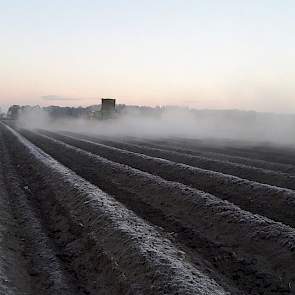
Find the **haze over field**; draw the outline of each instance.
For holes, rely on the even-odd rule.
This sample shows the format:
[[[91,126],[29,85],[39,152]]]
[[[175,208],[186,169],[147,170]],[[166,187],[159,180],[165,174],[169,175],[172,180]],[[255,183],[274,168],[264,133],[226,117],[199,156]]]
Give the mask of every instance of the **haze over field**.
[[[98,97],[118,97],[121,103],[141,105],[178,105],[199,108],[255,110],[259,111],[291,113],[295,113],[295,88],[294,84],[295,48],[295,2],[291,0],[280,1],[274,0],[249,1],[217,0],[202,1],[198,0],[180,1],[175,0],[147,1],[57,1],[18,0],[14,1],[0,1],[0,30],[1,38],[0,61],[0,105],[4,108],[11,104],[66,105],[84,106],[98,103]]]
[[[139,108],[127,106],[121,110],[113,120],[102,121],[79,118],[74,119],[70,117],[55,119],[51,116],[50,112],[40,109],[30,111],[26,111],[21,114],[18,121],[18,127],[22,128],[33,129],[37,128],[56,130],[65,130],[98,135],[122,137],[129,136],[152,138],[157,138],[174,137],[206,139],[210,138],[235,140],[242,141],[247,141],[247,144],[254,144],[264,142],[273,144],[290,145],[295,146],[295,135],[294,131],[295,121],[295,115],[261,113],[238,111],[199,111],[191,109],[171,107],[172,108],[150,109],[144,111]]]
[[[47,0],[0,0],[0,294],[55,295],[119,295],[124,294],[143,295],[244,295],[295,294],[295,74],[295,0],[138,0]]]

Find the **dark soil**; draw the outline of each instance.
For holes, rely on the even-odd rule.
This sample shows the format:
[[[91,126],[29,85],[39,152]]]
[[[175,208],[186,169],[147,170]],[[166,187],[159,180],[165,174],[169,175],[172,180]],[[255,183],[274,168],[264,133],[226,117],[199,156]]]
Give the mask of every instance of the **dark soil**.
[[[105,158],[161,177],[170,181],[175,181],[214,195],[219,198],[227,200],[237,205],[245,210],[268,217],[273,220],[282,222],[295,228],[295,192],[291,190],[263,184],[209,170],[199,168],[160,158],[153,157],[142,154],[131,152],[92,142],[72,138],[51,133],[51,137],[56,137],[69,144]],[[26,136],[33,140],[32,133],[25,131]],[[44,140],[46,144],[46,138],[38,138],[38,141]]]
[[[5,144],[9,153],[11,164],[5,163],[5,167],[11,166],[11,182],[4,185],[17,188],[21,191],[25,190],[23,195],[16,195],[12,189],[9,196],[17,201],[16,207],[26,210],[24,219],[29,220],[24,227],[29,237],[36,237],[35,242],[28,238],[26,252],[31,263],[28,267],[34,270],[33,276],[37,277],[35,283],[39,293],[35,291],[31,294],[58,294],[58,290],[62,294],[133,294],[245,294],[238,291],[232,286],[216,282],[214,275],[209,275],[215,271],[210,269],[210,265],[200,260],[200,265],[193,263],[191,255],[185,252],[171,239],[160,228],[150,225],[120,204],[111,196],[106,194],[96,187],[81,178],[32,145],[12,130],[1,127]],[[40,248],[35,248],[36,242]],[[22,221],[17,226],[21,227]],[[9,156],[6,150],[5,155]]]
[[[243,148],[243,156],[222,153],[206,152],[204,142],[186,140],[182,147],[179,139],[158,141],[146,140],[122,140],[90,137],[85,135],[69,134],[77,138],[45,131],[41,134],[24,130],[20,131],[27,139],[14,130],[0,124],[0,287],[0,294],[111,294],[115,295],[128,294],[179,294],[233,294],[238,295],[255,294],[295,294],[295,216],[295,191],[286,188],[293,185],[292,165],[266,161],[244,156],[260,153],[259,148]],[[277,150],[267,147],[265,152],[282,157]],[[232,150],[240,148],[233,144]]]
[[[215,197],[192,189],[178,183],[168,182],[160,178],[123,165],[118,164],[46,137],[30,133],[25,133],[32,141],[54,157],[80,175],[113,195],[131,209],[153,223],[163,228],[168,232],[174,232],[175,240],[189,248],[193,255],[201,255],[206,260],[213,265],[216,271],[226,276],[228,281],[241,290],[245,290],[247,294],[269,294],[289,293],[289,280],[293,280],[292,276],[286,279],[286,286],[281,285],[282,273],[292,274],[293,270],[283,270],[275,274],[278,266],[282,264],[286,267],[288,263],[281,260],[286,255],[281,252],[287,239],[292,244],[295,238],[293,229],[281,225],[270,220],[257,217]],[[288,257],[293,259],[293,249],[287,247]],[[278,232],[287,235],[280,241],[278,237]],[[281,253],[279,261],[275,261],[277,253]]]

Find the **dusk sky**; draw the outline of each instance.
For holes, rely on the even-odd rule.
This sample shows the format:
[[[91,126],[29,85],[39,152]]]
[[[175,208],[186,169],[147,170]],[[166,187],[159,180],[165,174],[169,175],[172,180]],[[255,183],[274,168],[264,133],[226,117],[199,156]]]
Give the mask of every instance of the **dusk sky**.
[[[108,97],[117,98],[119,103],[144,105],[177,105],[198,108],[231,109],[283,112],[295,112],[295,0],[250,0],[246,1],[232,0],[180,0],[88,1],[80,1],[0,0],[0,106],[5,107],[12,104],[66,105],[84,106],[98,103],[100,97]]]

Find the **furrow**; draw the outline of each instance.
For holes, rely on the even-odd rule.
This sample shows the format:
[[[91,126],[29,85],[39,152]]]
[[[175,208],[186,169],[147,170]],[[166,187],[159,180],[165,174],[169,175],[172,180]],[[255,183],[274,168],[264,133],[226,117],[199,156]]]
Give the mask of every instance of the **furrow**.
[[[82,136],[86,138],[95,138],[100,142],[104,144],[121,143],[128,145],[133,145],[133,144],[145,147],[157,148],[180,153],[187,155],[198,156],[204,157],[217,160],[240,164],[252,167],[260,168],[268,170],[276,171],[292,175],[295,175],[295,166],[288,164],[283,164],[267,161],[257,159],[253,159],[249,158],[230,155],[220,152],[212,152],[200,149],[195,148],[195,149],[184,148],[182,144],[169,141],[170,140],[163,141],[136,139],[127,140],[114,138],[103,138],[92,135],[87,135],[78,133],[70,132],[64,132],[65,134],[69,134],[73,136]]]
[[[137,202],[138,198],[153,207],[159,209],[167,216],[172,216],[184,226],[192,228],[204,238],[215,243],[220,243],[219,247],[229,249],[231,254],[235,257],[237,262],[243,265],[238,276],[244,279],[247,276],[252,277],[252,283],[256,285],[256,291],[252,285],[247,294],[269,294],[266,292],[291,292],[294,271],[292,265],[288,264],[288,259],[294,259],[294,230],[287,226],[272,221],[268,219],[242,210],[230,203],[221,200],[211,195],[206,194],[181,184],[167,181],[152,175],[105,159],[43,135],[26,132],[28,138],[48,153],[80,175],[95,184],[103,187],[107,190],[116,189],[119,195],[128,193],[128,197],[134,196],[132,202]],[[242,273],[247,269],[246,265],[251,266],[249,273]],[[264,278],[260,287],[259,278]],[[280,287],[280,282],[285,282]]]
[[[295,154],[294,149],[281,147],[282,148],[277,148],[269,146],[266,143],[261,146],[253,143],[230,141],[204,141],[188,139],[175,139],[171,141],[183,147],[195,150],[199,150],[224,153],[232,156],[233,155],[242,157],[246,157],[252,159],[256,159],[289,165],[290,164],[294,166],[295,162],[293,159]]]
[[[13,167],[11,166],[9,158],[6,156],[4,161],[6,169],[5,178],[11,200],[13,211],[15,212],[22,235],[22,239],[25,240],[25,245],[24,249],[25,253],[30,277],[29,281],[33,289],[34,294],[46,294],[51,295],[55,294],[57,295],[61,293],[66,295],[75,294],[82,294],[74,283],[74,279],[67,271],[62,262],[59,258],[53,243],[48,236],[40,218],[38,210],[31,205],[26,191],[28,186],[23,187],[20,182]]]
[[[165,179],[185,184],[195,188],[212,194],[222,199],[230,201],[245,210],[265,216],[276,221],[282,222],[295,228],[295,218],[294,214],[295,208],[295,191],[263,184],[216,172],[202,169],[183,164],[178,163],[163,159],[132,152],[88,141],[76,139],[51,133],[52,137],[62,138],[63,142],[70,144],[113,161],[144,171],[157,175]],[[26,136],[30,136],[30,132],[26,131]]]
[[[1,212],[0,217],[0,294],[15,295],[28,295],[33,293],[30,284],[30,280],[24,257],[24,244],[19,233],[17,220],[15,219],[11,205],[4,178],[4,173],[5,167],[3,167],[3,159],[4,155],[2,134],[0,132],[0,208]]]
[[[79,220],[85,231],[90,233],[98,247],[103,249],[108,257],[112,258],[113,263],[119,268],[130,288],[128,294],[229,294],[222,287],[191,264],[187,259],[167,238],[163,238],[160,233],[108,195],[104,193],[95,186],[87,182],[63,166],[8,127],[4,127],[6,139],[10,144],[10,148],[15,150],[15,154],[22,155],[28,166],[34,173],[38,173],[43,180],[44,185],[49,187],[58,200],[69,213]],[[112,281],[116,283],[116,278]]]
[[[295,176],[264,169],[252,167],[245,165],[233,163],[226,161],[215,160],[201,156],[185,155],[178,152],[166,150],[165,149],[148,147],[131,144],[119,143],[107,141],[102,142],[98,139],[92,137],[80,135],[74,137],[112,146],[120,149],[127,150],[132,152],[144,154],[149,156],[161,158],[203,169],[219,172],[226,174],[232,175],[249,180],[286,188],[293,189],[295,188]],[[54,134],[53,136],[59,136]],[[50,135],[51,133],[46,133]]]

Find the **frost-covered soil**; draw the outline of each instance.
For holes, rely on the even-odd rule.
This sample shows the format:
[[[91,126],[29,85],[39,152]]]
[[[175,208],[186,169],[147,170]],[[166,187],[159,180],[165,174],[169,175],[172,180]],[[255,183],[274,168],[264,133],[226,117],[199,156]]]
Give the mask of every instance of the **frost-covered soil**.
[[[60,132],[15,130],[0,122],[0,294],[200,294],[295,294],[295,216],[294,165],[283,160],[292,152],[268,148],[250,148],[205,146],[196,141],[158,140],[99,138],[88,135]]]

